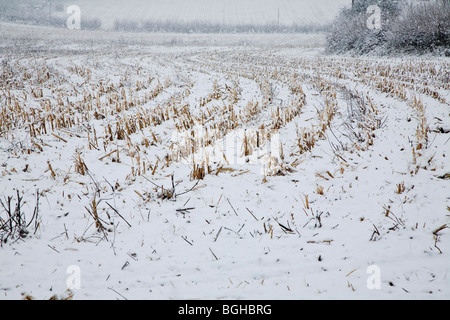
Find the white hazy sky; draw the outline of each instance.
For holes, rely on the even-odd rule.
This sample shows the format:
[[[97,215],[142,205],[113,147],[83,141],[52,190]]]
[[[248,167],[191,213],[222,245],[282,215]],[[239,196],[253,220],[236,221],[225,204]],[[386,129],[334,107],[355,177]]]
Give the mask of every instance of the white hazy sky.
[[[126,0],[77,0],[76,4],[80,6],[83,16],[90,18],[100,18],[105,25],[112,25],[115,19],[133,19],[137,21],[147,20],[158,21],[169,21],[188,22],[197,21],[228,24],[258,24],[277,23],[279,14],[281,24],[285,25],[298,24],[323,24],[330,23],[342,7],[351,4],[351,0]]]

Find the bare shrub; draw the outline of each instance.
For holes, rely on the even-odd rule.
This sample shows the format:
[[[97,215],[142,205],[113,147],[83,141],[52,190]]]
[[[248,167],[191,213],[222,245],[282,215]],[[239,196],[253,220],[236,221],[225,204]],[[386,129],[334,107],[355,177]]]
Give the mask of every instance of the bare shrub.
[[[0,245],[2,245],[11,239],[12,240],[24,239],[29,235],[31,227],[35,235],[40,226],[39,219],[39,191],[36,192],[36,204],[31,217],[27,223],[27,218],[24,209],[25,202],[23,200],[23,196],[19,196],[21,192],[17,191],[16,197],[10,196],[6,197],[4,200],[0,200],[1,209],[0,214]]]

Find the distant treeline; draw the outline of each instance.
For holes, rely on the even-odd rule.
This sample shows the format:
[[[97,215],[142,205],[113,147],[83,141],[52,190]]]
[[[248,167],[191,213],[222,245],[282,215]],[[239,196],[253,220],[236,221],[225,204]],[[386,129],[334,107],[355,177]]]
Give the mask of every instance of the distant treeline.
[[[228,24],[210,23],[201,21],[195,22],[175,22],[171,21],[161,22],[146,21],[142,22],[138,22],[131,20],[115,20],[113,27],[114,31],[129,32],[157,32],[180,33],[306,33],[325,32],[330,30],[331,25],[289,25],[267,24],[242,24],[234,25]]]
[[[343,9],[333,24],[327,38],[327,50],[332,53],[348,53],[365,54],[369,53],[386,54],[405,53],[422,54],[431,52],[448,55],[450,54],[450,0],[439,0],[426,2],[418,1],[401,2],[397,1],[356,0],[353,7]],[[379,7],[381,15],[379,28],[372,29],[368,27],[368,20],[372,18],[376,11],[367,10],[372,4]]]

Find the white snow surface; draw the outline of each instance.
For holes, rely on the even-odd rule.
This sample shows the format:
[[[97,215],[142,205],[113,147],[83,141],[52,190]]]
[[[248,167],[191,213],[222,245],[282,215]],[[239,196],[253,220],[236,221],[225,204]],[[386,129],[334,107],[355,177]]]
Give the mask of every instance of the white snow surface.
[[[34,208],[36,191],[40,193],[38,232],[29,226],[30,235],[3,243],[0,252],[0,299],[36,298],[111,299],[439,299],[450,299],[450,262],[449,198],[450,180],[437,178],[449,172],[449,134],[440,132],[439,128],[450,129],[449,59],[432,57],[371,57],[331,56],[323,53],[324,35],[222,35],[124,34],[62,30],[1,23],[0,61],[2,65],[1,108],[11,108],[16,120],[0,127],[0,198],[4,201],[18,190],[26,202],[22,209],[30,220]],[[248,162],[240,151],[234,159],[210,164],[212,172],[199,181],[192,179],[193,161],[207,161],[199,155],[172,158],[173,134],[187,115],[209,128],[230,115],[223,108],[235,110],[237,128],[225,132],[217,128],[221,139],[242,129],[271,128],[278,108],[282,114],[292,106],[298,111],[288,122],[281,119],[277,130],[282,148],[277,175],[261,175],[261,163]],[[117,139],[108,135],[108,124],[114,130],[120,121],[156,114],[159,107],[167,117]],[[40,126],[35,117],[24,118],[7,101],[12,95],[25,113],[34,108],[46,122],[46,131],[33,136],[29,125]],[[373,105],[372,111],[350,118],[356,102],[348,97],[348,92],[363,98],[365,106]],[[425,116],[429,130],[428,139],[422,150],[417,150],[417,130]],[[317,134],[311,149],[300,151],[302,129]],[[335,112],[322,134],[319,114],[334,102]],[[80,287],[68,291],[70,265],[80,269]],[[98,214],[109,231],[99,232],[90,213],[95,198]],[[370,289],[371,277],[371,265],[379,269],[380,289]],[[73,126],[50,126],[50,116],[74,120]],[[75,169],[77,153],[84,160],[89,174],[82,175]],[[411,106],[414,96],[426,107],[424,116]],[[249,102],[258,103],[258,113],[248,115]],[[172,175],[177,197],[160,197],[172,189]],[[297,110],[299,95],[295,88],[304,92],[304,104]],[[201,102],[216,91],[222,96]],[[127,102],[136,104],[123,107],[122,88]],[[237,1],[231,1],[229,10],[236,10]],[[33,90],[41,89],[42,95],[33,96]],[[383,90],[392,82],[394,90]],[[268,96],[266,88],[275,89]],[[97,110],[104,118],[93,115]],[[403,182],[404,190],[396,192]]]

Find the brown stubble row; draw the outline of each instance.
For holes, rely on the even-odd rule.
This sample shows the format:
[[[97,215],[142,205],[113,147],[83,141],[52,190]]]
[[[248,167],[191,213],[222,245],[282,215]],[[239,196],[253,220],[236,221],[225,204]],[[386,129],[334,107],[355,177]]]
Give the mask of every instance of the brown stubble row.
[[[213,81],[211,93],[199,100],[198,105],[192,106],[186,102],[194,87],[194,82],[188,79],[181,91],[169,94],[169,98],[162,102],[154,102],[157,97],[167,92],[171,85],[170,79],[141,78],[133,83],[128,77],[130,70],[126,69],[118,83],[114,84],[109,81],[99,81],[90,67],[81,65],[70,66],[66,71],[81,80],[70,82],[53,68],[37,63],[31,68],[16,62],[12,65],[22,76],[3,82],[1,87],[0,134],[4,135],[24,127],[33,141],[26,153],[41,152],[45,145],[38,138],[43,135],[52,134],[65,141],[58,131],[79,132],[82,128],[92,124],[87,132],[87,147],[91,150],[96,149],[110,155],[113,161],[120,162],[120,151],[130,156],[136,164],[136,168],[132,168],[133,176],[149,170],[153,173],[158,165],[169,166],[171,162],[185,158],[197,151],[196,146],[210,145],[235,130],[249,128],[254,122],[259,122],[258,127],[268,134],[259,138],[258,143],[264,143],[275,133],[301,115],[301,110],[306,102],[303,86],[311,86],[320,94],[324,102],[322,108],[317,110],[317,123],[308,128],[302,127],[297,130],[299,155],[312,150],[316,142],[326,138],[325,132],[330,127],[337,108],[336,85],[332,79],[351,79],[409,103],[412,109],[419,116],[415,154],[427,145],[429,128],[426,121],[423,101],[415,96],[411,99],[411,90],[418,94],[422,93],[442,103],[446,101],[438,91],[449,86],[440,70],[441,66],[430,63],[391,64],[380,61],[366,61],[351,59],[321,58],[313,60],[305,58],[275,64],[277,57],[271,56],[260,58],[256,65],[251,63],[251,56],[242,55],[240,60],[239,68],[233,68],[210,55],[201,66],[190,66],[204,72],[221,72],[231,79],[231,84],[217,81]],[[154,127],[161,125],[170,120],[177,131],[190,130],[200,124],[209,135],[201,142],[195,136],[191,145],[172,149],[164,159],[158,158],[156,165],[151,165],[149,160],[143,161],[145,149],[158,144],[158,138],[153,131]],[[260,95],[256,100],[242,101],[241,77],[253,81],[260,88]],[[290,87],[291,101],[280,103],[274,100],[273,83],[279,83]],[[135,142],[129,137],[148,128],[149,135],[142,135],[141,142]],[[372,143],[371,135],[368,131],[367,147]],[[8,79],[10,71],[3,71],[3,78]],[[265,113],[271,114],[263,121],[259,121]],[[246,146],[245,154],[256,146]],[[427,80],[419,81],[428,74],[432,76]],[[414,71],[420,76],[414,78]]]

